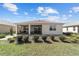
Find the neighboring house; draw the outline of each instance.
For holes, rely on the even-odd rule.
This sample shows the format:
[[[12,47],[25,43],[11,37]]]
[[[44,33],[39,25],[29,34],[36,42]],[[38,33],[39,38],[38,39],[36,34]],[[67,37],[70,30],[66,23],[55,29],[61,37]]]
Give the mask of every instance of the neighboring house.
[[[63,25],[63,32],[65,32],[66,34],[66,32],[79,33],[79,22],[75,22],[73,23],[68,23]]]
[[[2,21],[1,19],[0,24],[0,33],[9,33],[11,28],[13,29],[14,32],[15,30],[15,25],[9,22],[5,21]]]
[[[36,20],[32,21],[25,22],[17,23],[16,26],[16,33],[19,34],[30,34],[28,35],[33,34],[38,34],[45,35],[43,34],[52,35],[58,35],[62,34],[63,24],[64,23],[52,22],[51,22],[43,20]]]

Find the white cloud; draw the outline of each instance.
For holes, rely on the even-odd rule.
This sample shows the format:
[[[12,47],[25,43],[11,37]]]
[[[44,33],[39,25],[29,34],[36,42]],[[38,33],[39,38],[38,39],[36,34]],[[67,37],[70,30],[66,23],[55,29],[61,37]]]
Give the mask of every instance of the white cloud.
[[[18,15],[18,13],[17,12],[13,12],[13,14]]]
[[[61,19],[63,20],[67,20],[68,18],[68,16],[66,15],[62,15]]]
[[[37,9],[38,13],[42,13],[45,9],[42,7],[38,7]]]
[[[62,17],[66,17],[66,15],[62,15]]]
[[[67,22],[72,21],[68,19],[70,18],[66,15],[62,15],[61,17],[59,16],[49,16],[45,18],[41,18],[39,19],[44,19],[51,22]]]
[[[74,8],[73,6],[72,11],[77,12],[79,12],[79,6],[75,7]]]
[[[68,14],[70,15],[63,15],[60,17],[61,21],[67,23],[65,22],[70,22],[73,21],[69,18],[72,17],[72,14]]]
[[[12,14],[16,14],[18,9],[16,5],[11,3],[5,3],[4,2],[3,7],[8,9],[10,11],[14,13]]]
[[[41,16],[48,16],[48,14],[46,13],[41,13]]]
[[[37,10],[37,12],[43,16],[48,16],[48,14],[58,14],[60,13],[56,10],[52,8],[48,7],[38,7]]]
[[[71,20],[68,20],[68,17],[64,17],[56,16],[49,16],[48,19],[48,21],[55,22],[65,22],[63,23],[68,22]]]
[[[49,17],[38,18],[40,20],[44,20],[52,22],[59,22],[61,20],[59,16],[47,16]]]
[[[72,17],[71,13],[70,15],[69,13],[68,17]]]
[[[63,20],[67,20],[69,18],[65,17],[63,18],[61,19]]]
[[[72,14],[68,14],[70,15],[62,15],[61,18],[63,20],[68,20],[71,16],[72,18]]]
[[[48,19],[48,21],[53,21],[54,22],[59,21],[60,17],[58,16],[49,16]]]
[[[53,13],[57,14],[60,13],[56,10],[48,7],[48,9],[47,7],[45,12],[48,13]]]
[[[26,15],[28,15],[28,13],[26,12],[23,13]]]

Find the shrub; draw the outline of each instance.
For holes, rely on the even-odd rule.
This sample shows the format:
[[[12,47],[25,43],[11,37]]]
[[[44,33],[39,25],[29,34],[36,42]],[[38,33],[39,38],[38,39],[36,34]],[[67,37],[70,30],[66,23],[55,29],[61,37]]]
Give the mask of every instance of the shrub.
[[[61,41],[63,41],[67,38],[65,36],[61,36],[59,37]]]
[[[73,37],[72,39],[72,43],[79,43],[79,37]]]
[[[53,36],[51,36],[51,39],[54,40],[56,38]]]
[[[62,42],[67,43],[71,43],[70,39],[69,39],[65,36],[64,35],[59,37]]]
[[[42,37],[40,36],[38,40],[38,43],[43,43]]]
[[[40,36],[34,36],[34,40],[36,41],[39,37]]]
[[[72,43],[79,43],[79,38],[78,34],[71,34],[71,36],[67,36],[66,38],[68,38],[71,42]]]
[[[33,38],[34,42],[39,43],[41,43],[41,41],[37,39],[39,39],[39,36],[34,36]]]
[[[11,33],[9,32],[7,32],[5,33],[2,34],[8,35]]]
[[[79,39],[79,36],[76,36],[76,39]]]
[[[42,40],[43,39],[45,43],[51,44],[52,42],[48,40],[50,39],[46,38],[49,36],[42,36]]]
[[[50,36],[48,36],[45,42],[49,44],[52,44],[52,40],[51,40]]]
[[[47,36],[42,36],[42,38],[45,42],[47,38]]]
[[[31,41],[29,41],[29,36],[24,36],[23,39],[24,43],[31,43]]]
[[[24,37],[20,36],[17,36],[16,39],[16,43],[19,44],[23,44],[25,42],[21,39]]]
[[[71,42],[73,43],[77,43],[77,40],[75,39]]]
[[[55,42],[59,42],[56,38],[55,40],[55,36],[51,36],[51,40]]]
[[[67,32],[62,34],[69,36],[70,36],[74,33],[70,32]]]
[[[0,34],[0,38],[5,38],[6,35],[4,34]]]
[[[16,37],[12,37],[14,38],[8,38],[9,43],[14,43],[16,39]]]
[[[11,27],[10,31],[10,35],[13,35],[13,28]]]
[[[66,43],[71,43],[71,40],[69,39],[67,39],[62,42]]]

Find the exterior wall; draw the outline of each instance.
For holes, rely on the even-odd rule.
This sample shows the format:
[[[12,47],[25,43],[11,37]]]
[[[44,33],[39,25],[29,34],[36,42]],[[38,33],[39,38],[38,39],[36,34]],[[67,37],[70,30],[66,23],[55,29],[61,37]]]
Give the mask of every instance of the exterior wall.
[[[78,33],[78,27],[75,27],[75,32],[73,29],[73,25],[72,27],[65,27],[63,28],[63,32],[67,32]],[[68,28],[68,30],[66,29]]]
[[[0,33],[6,33],[10,32],[11,26],[5,25],[1,25],[0,23]],[[13,31],[15,31],[15,27],[13,27]]]
[[[42,34],[55,35],[63,34],[62,33],[62,28],[63,28],[61,24],[43,24],[42,27]],[[53,31],[48,30],[50,29],[50,26],[53,26],[51,27],[56,26],[56,31],[51,30]]]
[[[42,25],[42,34],[43,34],[46,35],[44,34],[49,35],[58,35],[62,34],[62,30],[63,28],[62,24],[39,24]],[[20,31],[22,30],[22,27],[18,25],[17,30],[18,34],[19,32]],[[50,31],[50,26],[53,26],[51,27],[56,26],[56,30],[55,31],[53,30]]]

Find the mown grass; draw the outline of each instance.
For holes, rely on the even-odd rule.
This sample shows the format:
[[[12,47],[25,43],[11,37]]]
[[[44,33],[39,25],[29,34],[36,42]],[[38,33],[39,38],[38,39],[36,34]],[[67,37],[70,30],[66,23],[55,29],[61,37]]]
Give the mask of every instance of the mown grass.
[[[15,44],[12,43],[12,44],[7,43],[7,41],[0,41],[0,55],[3,56],[73,56],[71,55],[75,56],[79,55],[79,44],[67,43],[58,42],[56,43],[54,42],[53,44],[39,43],[23,44],[19,45]]]

